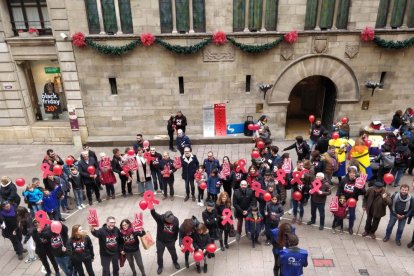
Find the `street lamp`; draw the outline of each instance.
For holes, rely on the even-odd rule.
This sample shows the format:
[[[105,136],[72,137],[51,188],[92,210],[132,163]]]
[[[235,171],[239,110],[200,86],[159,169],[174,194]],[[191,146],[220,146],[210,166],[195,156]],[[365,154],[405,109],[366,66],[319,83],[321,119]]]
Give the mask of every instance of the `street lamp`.
[[[260,92],[261,90],[264,94],[264,99],[265,101],[267,91],[273,87],[273,84],[262,83],[260,84],[259,85]]]
[[[367,80],[365,83],[365,85],[367,88],[371,88],[372,90],[372,95],[371,95],[372,97],[376,88],[383,89],[384,84],[382,83],[384,82],[378,82]]]

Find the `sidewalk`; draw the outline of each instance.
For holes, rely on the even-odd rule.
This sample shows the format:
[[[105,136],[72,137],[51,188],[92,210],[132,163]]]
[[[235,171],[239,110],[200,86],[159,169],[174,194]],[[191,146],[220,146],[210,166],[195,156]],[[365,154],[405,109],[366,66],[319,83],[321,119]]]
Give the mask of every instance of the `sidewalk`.
[[[326,229],[320,231],[317,226],[297,225],[296,232],[300,239],[299,246],[309,251],[309,265],[304,271],[304,275],[414,275],[414,251],[407,249],[406,245],[411,237],[414,223],[405,227],[401,247],[395,246],[395,237],[396,225],[390,241],[386,243],[382,242],[388,220],[388,213],[381,221],[376,240],[369,238],[364,238],[359,235],[339,234],[332,234],[328,227],[332,224],[333,217],[326,204]],[[231,238],[230,248],[223,252],[218,250],[214,259],[208,259],[208,271],[205,275],[256,275],[271,276],[274,261],[271,248],[263,244],[253,249],[248,239],[244,236],[238,243]],[[47,149],[52,148],[64,159],[69,153],[79,157],[80,149],[65,145],[55,145],[51,146],[43,145],[0,145],[0,151],[3,157],[0,163],[0,170],[2,175],[8,175],[14,180],[19,177],[25,178],[26,182],[30,182],[32,177],[41,177],[40,165]],[[132,219],[135,212],[140,212],[138,205],[140,198],[136,195],[138,187],[134,183],[133,188],[134,196],[125,198],[117,196],[115,200],[104,201],[100,203],[94,203],[93,207],[97,209],[100,225],[104,222],[107,216],[114,215],[117,221],[117,227],[123,218]],[[0,249],[3,253],[0,257],[0,276],[7,275],[40,275],[41,261],[36,261],[30,265],[18,260],[12,248],[9,240],[0,239]],[[156,211],[162,213],[170,209],[181,221],[194,215],[201,219],[201,213],[204,209],[191,201],[183,202],[184,184],[179,170],[175,175],[176,197],[174,201],[169,200],[161,201],[160,205],[155,207]],[[252,144],[227,144],[223,145],[195,145],[193,151],[201,162],[206,156],[208,151],[212,150],[221,163],[223,156],[227,155],[232,162],[242,158],[249,158]],[[196,275],[195,266],[177,271],[173,266],[167,250],[164,254],[164,270],[162,275]],[[64,223],[70,228],[75,224],[81,224],[84,229],[88,229],[86,218],[88,214],[88,207],[84,210],[77,210],[65,215],[68,220]],[[156,253],[155,246],[147,250],[141,249],[147,275],[156,275]],[[156,225],[149,212],[144,210],[144,229],[149,230],[155,239]],[[96,275],[101,275],[98,240],[92,237],[95,253],[94,267]],[[312,259],[332,259],[335,267],[317,267],[313,265]],[[355,232],[362,216],[361,199],[358,204],[355,226]],[[98,155],[102,150],[112,157],[112,148],[92,148]],[[133,275],[127,263],[120,271],[122,275]],[[310,219],[310,208],[309,204],[305,208],[304,223]],[[184,267],[184,254],[180,252],[177,245],[180,266]],[[411,188],[412,177],[405,175],[400,183],[409,183]],[[289,142],[276,142],[282,150]],[[283,220],[289,221],[293,217],[285,213]],[[120,183],[115,185],[116,193],[120,194]],[[158,152],[164,151],[167,147],[157,147]],[[358,234],[363,232],[364,220]],[[389,193],[396,189],[390,187]],[[291,151],[291,157],[297,156]],[[364,274],[362,270],[367,270],[368,274]],[[286,204],[285,211],[289,210]],[[161,200],[161,195],[156,197]],[[19,188],[19,194],[23,189]],[[333,193],[337,190],[335,186]]]

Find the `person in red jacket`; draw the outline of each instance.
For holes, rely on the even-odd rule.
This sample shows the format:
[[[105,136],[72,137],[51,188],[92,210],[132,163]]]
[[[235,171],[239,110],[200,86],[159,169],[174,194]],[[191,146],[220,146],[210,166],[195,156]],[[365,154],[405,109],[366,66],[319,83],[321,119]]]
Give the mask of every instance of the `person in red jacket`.
[[[339,210],[331,212],[334,214],[334,218],[332,228],[332,233],[334,234],[336,233],[336,229],[335,228],[339,226],[341,227],[340,232],[342,235],[343,231],[343,221],[346,217],[347,216],[348,208],[346,201],[346,199],[344,195],[341,195],[338,201],[338,209]]]

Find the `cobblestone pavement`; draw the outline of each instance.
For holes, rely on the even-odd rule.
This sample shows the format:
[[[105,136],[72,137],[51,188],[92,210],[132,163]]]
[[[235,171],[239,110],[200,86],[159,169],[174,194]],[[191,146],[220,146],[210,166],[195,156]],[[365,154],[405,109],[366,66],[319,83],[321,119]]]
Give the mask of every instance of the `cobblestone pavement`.
[[[321,232],[316,226],[301,225],[297,226],[297,233],[300,239],[300,247],[309,251],[309,265],[304,271],[304,275],[369,275],[360,274],[360,270],[366,270],[371,275],[414,275],[414,252],[406,248],[413,231],[413,225],[407,225],[404,232],[401,247],[395,245],[395,228],[391,240],[386,243],[382,242],[388,218],[388,214],[381,221],[376,240],[369,238],[364,238],[359,235],[339,234],[332,234],[328,227]],[[263,244],[253,249],[245,236],[238,242],[231,240],[230,248],[223,252],[219,251],[214,259],[208,259],[208,275],[272,275],[273,259],[271,248]],[[40,164],[47,149],[52,147],[63,159],[69,154],[79,153],[80,149],[67,145],[26,145],[0,145],[0,151],[3,158],[0,163],[1,174],[10,176],[13,180],[19,177],[24,177],[29,182],[33,176],[41,177]],[[27,264],[23,261],[19,261],[13,251],[9,240],[0,239],[0,275],[40,275],[41,262],[37,261],[31,264]],[[125,198],[118,197],[114,200],[105,201],[93,205],[97,210],[101,224],[108,215],[115,215],[118,224],[123,218],[133,218],[134,213],[138,211],[138,203],[140,198],[136,195]],[[184,184],[180,176],[180,172],[176,172],[176,201],[165,200],[156,209],[160,214],[171,209],[180,221],[193,215],[200,217],[203,209],[191,201],[183,202]],[[194,146],[194,152],[200,160],[204,159],[210,149],[221,160],[224,155],[229,156],[231,161],[244,157],[248,157],[252,146],[248,144],[235,144],[233,145],[208,145]],[[188,269],[174,270],[169,253],[165,252],[164,257],[165,262],[163,275],[192,275],[197,274],[194,264]],[[148,275],[156,275],[156,251],[154,246],[148,250],[142,250],[145,269]],[[63,216],[67,218],[66,224],[70,227],[75,224],[80,224],[87,229],[86,219],[88,212],[87,209],[74,211]],[[152,233],[155,239],[156,224],[147,210],[144,214],[144,228]],[[311,261],[315,258],[333,259],[334,267],[315,267]],[[96,257],[94,263],[94,268],[97,276],[101,274],[98,240],[93,238]],[[356,226],[358,226],[362,214],[361,199],[358,203]],[[331,226],[333,218],[326,205],[326,226]],[[133,275],[127,263],[121,270],[121,275]],[[104,151],[110,156],[112,148],[93,148],[97,153]],[[305,223],[310,217],[310,207],[306,205],[304,219]],[[401,183],[412,183],[412,178],[404,175]],[[178,251],[180,265],[184,267],[184,255]],[[281,148],[285,147],[289,142],[284,141],[275,143]],[[290,220],[291,216],[286,214],[282,220]],[[157,151],[161,152],[167,148],[158,146]],[[116,193],[120,193],[120,183],[116,187]],[[133,185],[133,191],[137,194],[137,185]],[[359,233],[361,233],[364,224],[363,220]],[[297,155],[292,152],[292,156]]]

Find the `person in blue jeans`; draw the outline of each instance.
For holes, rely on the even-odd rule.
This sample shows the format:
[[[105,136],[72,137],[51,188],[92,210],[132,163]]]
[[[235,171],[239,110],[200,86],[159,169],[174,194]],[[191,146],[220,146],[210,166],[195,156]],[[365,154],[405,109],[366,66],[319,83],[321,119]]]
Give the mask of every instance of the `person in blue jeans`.
[[[51,192],[47,190],[44,190],[43,206],[44,210],[48,213],[50,219],[58,221],[65,221],[65,220],[61,215],[59,204],[58,195],[61,190],[61,186],[57,185],[53,191]]]
[[[398,224],[396,236],[396,243],[399,247],[401,244],[401,237],[408,217],[414,216],[414,199],[409,193],[409,186],[406,184],[402,184],[399,192],[395,192],[391,197],[391,205],[389,206],[390,210],[390,219],[388,223],[386,230],[386,234],[384,238],[383,237],[383,242],[387,242],[390,238],[394,225],[398,220]]]
[[[52,253],[55,258],[56,262],[66,275],[72,275],[72,266],[70,262],[70,256],[69,256],[66,248],[68,240],[68,229],[66,225],[61,224],[61,232],[56,231],[52,226],[51,229],[51,235],[48,237],[50,238],[51,250]]]
[[[398,187],[401,179],[404,173],[408,166],[408,159],[410,155],[410,152],[408,146],[408,140],[404,138],[401,144],[397,146],[395,154],[395,162],[391,172],[394,176],[395,178],[394,183],[394,187]]]
[[[322,184],[318,191],[313,192],[312,189],[310,190],[311,196],[311,220],[307,222],[307,225],[310,225],[315,224],[316,220],[316,210],[318,210],[320,218],[320,223],[319,230],[323,230],[324,228],[325,216],[325,205],[327,196],[331,194],[330,186],[329,181],[326,180],[323,173],[320,172],[316,174],[316,179],[320,180]]]

